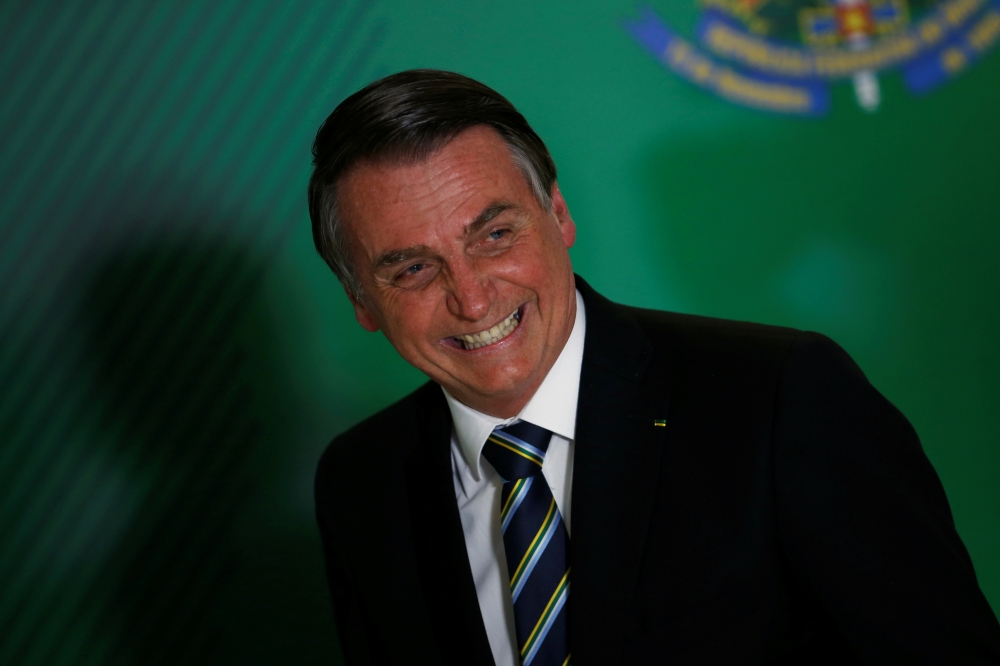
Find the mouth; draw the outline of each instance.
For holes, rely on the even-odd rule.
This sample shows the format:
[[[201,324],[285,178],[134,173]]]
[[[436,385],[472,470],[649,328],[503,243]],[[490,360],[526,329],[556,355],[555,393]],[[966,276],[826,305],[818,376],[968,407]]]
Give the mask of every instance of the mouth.
[[[522,315],[522,308],[520,307],[501,322],[491,328],[472,334],[466,334],[449,338],[465,350],[477,349],[495,344],[512,334],[518,328]]]

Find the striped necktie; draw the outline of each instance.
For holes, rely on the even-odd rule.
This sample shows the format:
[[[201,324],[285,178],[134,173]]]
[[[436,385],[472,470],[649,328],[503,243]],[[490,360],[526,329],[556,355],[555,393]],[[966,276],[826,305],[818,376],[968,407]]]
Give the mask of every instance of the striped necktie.
[[[495,429],[487,439],[482,454],[503,479],[501,502],[501,523],[514,609],[515,630],[522,666],[568,666],[570,659],[567,624],[569,585],[569,539],[558,508],[541,470],[551,436],[550,430],[522,421],[515,424]]]

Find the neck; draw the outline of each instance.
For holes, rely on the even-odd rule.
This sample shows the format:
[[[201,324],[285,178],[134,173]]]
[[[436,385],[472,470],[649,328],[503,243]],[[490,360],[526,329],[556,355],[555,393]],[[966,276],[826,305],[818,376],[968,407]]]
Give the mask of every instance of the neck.
[[[505,419],[512,418],[521,412],[533,396],[541,384],[541,379],[528,389],[519,390],[517,394],[508,397],[486,396],[453,392],[454,397],[466,405],[482,413],[496,418]]]

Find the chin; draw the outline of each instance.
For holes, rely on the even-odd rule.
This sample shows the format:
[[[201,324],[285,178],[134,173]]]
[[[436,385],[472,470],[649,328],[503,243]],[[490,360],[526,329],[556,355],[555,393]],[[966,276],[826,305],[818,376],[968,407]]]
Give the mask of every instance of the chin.
[[[528,390],[531,385],[531,377],[519,373],[515,375],[507,374],[487,380],[483,379],[475,383],[470,383],[471,386],[476,386],[479,393],[484,396],[500,399],[516,399]]]

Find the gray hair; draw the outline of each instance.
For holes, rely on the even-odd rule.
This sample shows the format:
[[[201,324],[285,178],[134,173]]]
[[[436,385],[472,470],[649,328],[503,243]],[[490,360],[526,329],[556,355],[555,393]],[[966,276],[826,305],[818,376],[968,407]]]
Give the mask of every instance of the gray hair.
[[[463,75],[435,70],[409,70],[386,77],[367,86],[342,102],[320,127],[313,146],[314,170],[308,188],[309,207],[316,249],[350,294],[357,299],[364,295],[352,256],[352,243],[341,218],[337,204],[339,180],[354,166],[362,162],[412,164],[422,161],[466,130],[478,126],[487,126],[496,131],[509,148],[513,164],[522,172],[540,206],[548,212],[552,209],[551,191],[556,177],[556,168],[545,145],[519,112],[496,91]]]
[[[320,232],[323,236],[323,244],[329,251],[323,257],[348,292],[355,298],[361,298],[363,290],[351,253],[351,241],[340,216],[337,204],[337,189],[334,183],[325,197],[325,204],[321,219]],[[508,142],[512,162],[524,176],[540,206],[548,213],[552,210],[552,195],[544,189],[541,178],[528,157],[519,147]]]

